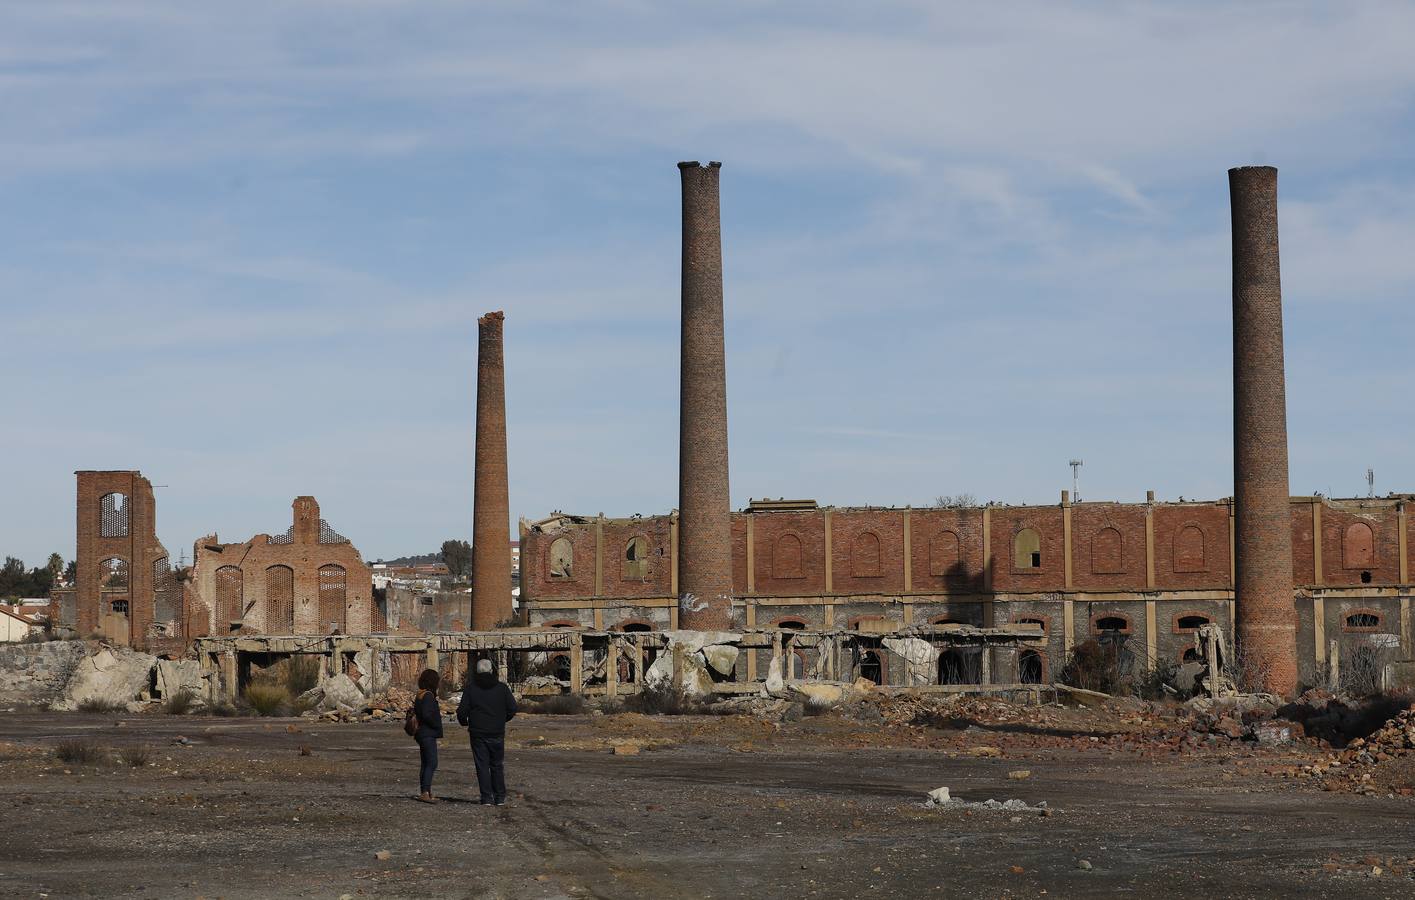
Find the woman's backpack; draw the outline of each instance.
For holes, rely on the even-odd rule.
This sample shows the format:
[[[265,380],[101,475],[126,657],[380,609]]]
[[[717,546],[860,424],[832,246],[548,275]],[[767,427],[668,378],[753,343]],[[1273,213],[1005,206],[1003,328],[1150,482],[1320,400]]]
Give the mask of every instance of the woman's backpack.
[[[411,736],[415,736],[420,725],[416,711],[416,703],[421,697],[424,691],[419,691],[415,700],[414,706],[409,708],[405,715],[404,729],[406,734]]]

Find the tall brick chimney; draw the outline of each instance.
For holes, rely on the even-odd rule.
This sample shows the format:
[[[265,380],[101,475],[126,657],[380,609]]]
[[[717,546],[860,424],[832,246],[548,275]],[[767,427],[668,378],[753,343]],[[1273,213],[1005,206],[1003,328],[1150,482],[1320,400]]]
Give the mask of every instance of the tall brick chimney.
[[[1246,689],[1292,696],[1297,686],[1296,626],[1289,498],[1284,362],[1277,210],[1277,169],[1259,166],[1229,169],[1232,221],[1233,309],[1234,450],[1236,643]]]
[[[513,615],[512,601],[508,474],[504,376],[503,331],[504,312],[489,312],[479,320],[475,463],[475,481],[472,566],[473,586],[471,625],[472,630],[489,630]]]
[[[679,515],[679,628],[697,630],[724,630],[730,627],[732,576],[731,539],[719,190],[719,162],[711,162],[705,167],[695,161],[679,163],[682,185],[682,236]]]

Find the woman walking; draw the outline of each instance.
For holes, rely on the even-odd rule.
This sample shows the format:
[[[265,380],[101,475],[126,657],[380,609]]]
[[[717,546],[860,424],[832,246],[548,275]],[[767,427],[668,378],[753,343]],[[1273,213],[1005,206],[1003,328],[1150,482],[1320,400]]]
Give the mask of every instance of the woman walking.
[[[437,741],[443,737],[443,727],[437,695],[440,677],[436,670],[426,668],[418,678],[418,690],[413,709],[417,724],[414,736],[420,750],[420,801],[427,803],[437,803],[431,791],[433,777],[438,765]]]

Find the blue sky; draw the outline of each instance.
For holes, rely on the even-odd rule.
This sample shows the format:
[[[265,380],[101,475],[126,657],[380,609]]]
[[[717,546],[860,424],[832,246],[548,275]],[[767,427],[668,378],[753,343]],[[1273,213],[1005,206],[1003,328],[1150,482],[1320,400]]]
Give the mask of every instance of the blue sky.
[[[676,504],[679,159],[721,160],[733,501],[789,495],[835,504],[918,505],[955,491],[1004,502],[1055,502],[1079,455],[1086,499],[1221,497],[1231,493],[1230,280],[1226,168],[1255,162],[1279,166],[1293,493],[1363,494],[1369,465],[1381,492],[1415,490],[1411,386],[1415,227],[1415,7],[1408,3],[1106,4],[498,2],[62,2],[4,4],[0,44],[0,378],[5,404],[0,550],[38,564],[53,550],[72,556],[74,469],[139,468],[159,485],[159,534],[174,555],[211,530],[230,541],[286,528],[294,495],[317,495],[326,517],[372,558],[424,551],[470,533],[476,316],[505,309],[512,514],[662,512]]]

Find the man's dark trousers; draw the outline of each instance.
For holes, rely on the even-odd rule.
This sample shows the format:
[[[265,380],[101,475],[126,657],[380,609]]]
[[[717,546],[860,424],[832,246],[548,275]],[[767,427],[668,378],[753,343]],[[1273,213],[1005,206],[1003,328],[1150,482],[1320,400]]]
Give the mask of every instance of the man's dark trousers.
[[[494,738],[471,736],[471,745],[474,757],[481,803],[503,802],[506,797],[506,791],[504,773],[504,755],[505,745],[504,738]]]

